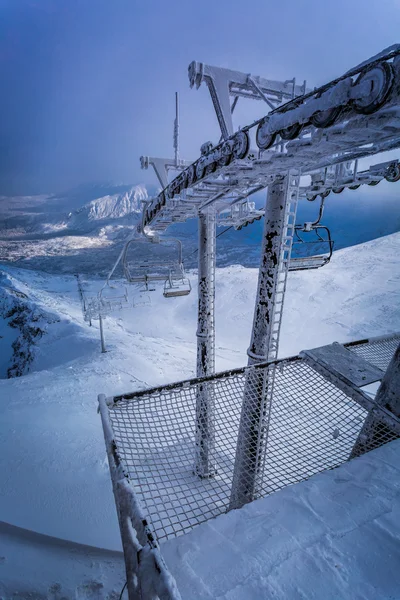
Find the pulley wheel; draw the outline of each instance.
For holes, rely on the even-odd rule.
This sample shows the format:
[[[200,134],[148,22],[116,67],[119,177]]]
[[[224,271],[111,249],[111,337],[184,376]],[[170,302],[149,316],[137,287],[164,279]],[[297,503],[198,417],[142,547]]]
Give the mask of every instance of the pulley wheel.
[[[268,120],[263,120],[258,126],[256,133],[256,143],[260,150],[265,150],[271,147],[275,141],[276,137],[276,133],[272,133],[268,132]]]
[[[238,131],[235,135],[233,139],[233,146],[232,151],[234,159],[243,159],[246,155],[248,151],[249,147],[249,139],[248,134],[244,131]]]
[[[205,169],[205,162],[203,158],[200,158],[196,166],[196,178],[197,180],[201,179],[204,175]]]
[[[280,137],[284,140],[292,140],[296,138],[299,134],[301,132],[302,126],[301,124],[297,123],[295,123],[295,124],[280,131],[279,133]]]
[[[400,166],[397,164],[390,166],[385,176],[386,181],[391,182],[396,182],[400,180]]]
[[[188,179],[187,172],[186,170],[181,173],[181,177],[180,190],[181,191],[187,188],[188,186]]]
[[[216,171],[217,165],[216,161],[213,160],[213,161],[206,166],[205,171],[205,175],[208,175]]]
[[[218,166],[225,166],[229,165],[232,160],[233,156],[232,151],[232,142],[227,141],[227,142],[222,145],[221,152],[221,157],[217,160]]]
[[[191,164],[187,170],[187,186],[191,186],[196,180],[196,168],[194,164]]]
[[[310,119],[312,125],[317,128],[327,128],[332,126],[341,113],[342,107],[336,107],[323,111],[319,111],[313,115]]]
[[[363,84],[368,84],[370,89],[368,94],[353,101],[354,110],[362,114],[371,114],[379,109],[385,102],[392,87],[394,78],[392,66],[386,62],[382,62],[361,72],[354,85]]]

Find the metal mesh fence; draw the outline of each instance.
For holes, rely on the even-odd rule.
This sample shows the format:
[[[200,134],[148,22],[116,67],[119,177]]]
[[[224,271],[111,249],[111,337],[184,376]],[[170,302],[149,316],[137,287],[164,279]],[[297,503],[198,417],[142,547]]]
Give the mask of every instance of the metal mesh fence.
[[[398,433],[387,425],[381,418],[379,412],[371,411],[365,421],[352,451],[350,458],[354,458],[379,447],[398,438],[399,437]]]
[[[396,333],[391,336],[379,339],[365,340],[356,343],[346,344],[346,347],[353,352],[357,354],[385,372],[400,342],[400,334]]]
[[[232,506],[232,488],[236,453],[242,451],[241,444],[247,444],[247,455],[255,471],[254,497],[262,497],[283,487],[303,480],[318,472],[335,467],[348,459],[365,421],[368,412],[343,391],[314,370],[303,360],[296,358],[274,364],[236,370],[201,380],[195,380],[116,398],[109,410],[114,437],[121,459],[158,539],[174,537],[209,519],[225,512]],[[196,408],[205,396],[213,417],[207,422],[209,445],[199,447],[199,419],[196,426]],[[248,420],[243,419],[248,436],[238,435],[244,396],[246,396]],[[199,455],[206,456],[211,476],[200,478],[198,466]],[[375,447],[396,437],[387,427],[377,434]],[[256,439],[261,439],[263,444],[257,444]]]

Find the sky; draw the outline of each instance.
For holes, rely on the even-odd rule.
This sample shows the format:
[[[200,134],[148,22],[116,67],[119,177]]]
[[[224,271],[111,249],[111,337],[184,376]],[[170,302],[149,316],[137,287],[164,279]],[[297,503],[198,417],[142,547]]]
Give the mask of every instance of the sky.
[[[0,195],[29,194],[56,192],[87,182],[112,181],[123,183],[155,183],[154,173],[140,170],[139,155],[171,156],[174,112],[174,92],[179,90],[181,111],[180,132],[181,158],[196,159],[202,142],[219,140],[219,132],[208,91],[204,85],[198,90],[189,88],[187,66],[194,60],[275,79],[306,79],[310,88],[328,81],[374,54],[400,40],[400,0],[204,0],[196,3],[189,0],[0,0],[0,76],[2,91],[0,95]],[[249,121],[245,101],[238,111],[239,126]]]

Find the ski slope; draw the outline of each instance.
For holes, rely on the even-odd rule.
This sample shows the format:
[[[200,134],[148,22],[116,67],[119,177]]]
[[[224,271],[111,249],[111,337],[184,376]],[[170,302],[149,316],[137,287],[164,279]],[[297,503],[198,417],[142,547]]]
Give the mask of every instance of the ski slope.
[[[0,498],[0,519],[14,526],[75,543],[117,551],[121,548],[100,420],[96,412],[98,393],[115,394],[190,377],[195,372],[197,311],[196,274],[192,273],[193,292],[188,297],[164,299],[160,287],[151,294],[151,306],[140,306],[115,313],[105,320],[106,354],[101,354],[97,321],[90,328],[84,320],[75,277],[54,275],[5,267],[8,285],[25,294],[32,306],[54,317],[46,325],[46,332],[33,347],[33,361],[27,374],[19,378],[0,380],[0,468],[2,483]],[[400,233],[336,252],[330,265],[317,272],[290,273],[282,331],[280,356],[291,355],[304,348],[317,346],[336,340],[340,342],[400,330]],[[252,320],[258,272],[254,269],[234,266],[217,270],[216,315],[216,365],[218,370],[245,364]],[[85,292],[90,295],[98,291],[102,281],[84,281]],[[10,353],[10,339],[0,338],[0,351]]]

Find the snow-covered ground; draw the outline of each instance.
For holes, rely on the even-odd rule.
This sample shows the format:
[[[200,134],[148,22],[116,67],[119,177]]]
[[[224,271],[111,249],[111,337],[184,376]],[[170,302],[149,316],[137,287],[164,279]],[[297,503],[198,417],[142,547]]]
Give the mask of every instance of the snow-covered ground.
[[[185,600],[259,600],[263,598],[299,600],[393,600],[399,598],[400,582],[400,571],[398,567],[400,559],[400,439],[331,471],[315,475],[307,481],[286,488],[275,494],[205,523],[186,535],[162,544],[162,552]]]
[[[118,600],[125,581],[124,563],[122,553],[68,542],[0,522],[0,599],[5,600]]]
[[[33,359],[29,373],[16,379],[0,380],[0,470],[2,484],[0,494],[0,520],[15,526],[73,542],[113,550],[121,549],[100,420],[96,412],[98,393],[115,394],[185,378],[194,375],[196,351],[196,275],[192,274],[193,292],[188,297],[164,299],[160,288],[151,294],[152,306],[139,306],[116,313],[105,320],[107,354],[100,354],[98,322],[91,327],[84,321],[76,278],[5,267],[8,285],[26,294],[30,304],[47,315],[55,315],[45,326],[46,331],[32,348]],[[301,350],[337,340],[341,342],[400,330],[400,233],[337,252],[329,265],[317,272],[290,273],[281,341],[281,356],[294,354]],[[245,364],[252,319],[258,270],[233,266],[217,270],[217,291],[216,304],[217,336],[216,362],[218,370]],[[98,291],[101,281],[84,281],[85,292],[90,295]],[[0,352],[9,354],[11,349],[10,337],[0,338]],[[15,571],[17,562],[10,557],[7,568],[8,578]],[[100,593],[96,595],[79,595],[75,598],[108,598]],[[58,600],[64,597],[61,593],[42,597]]]

